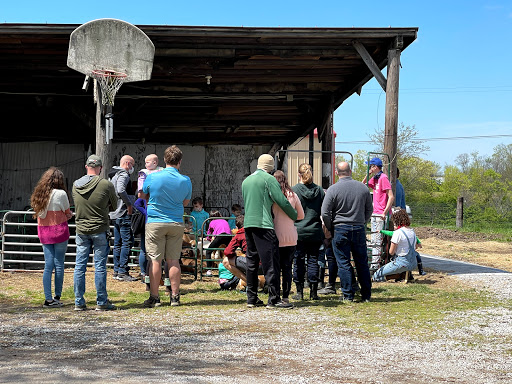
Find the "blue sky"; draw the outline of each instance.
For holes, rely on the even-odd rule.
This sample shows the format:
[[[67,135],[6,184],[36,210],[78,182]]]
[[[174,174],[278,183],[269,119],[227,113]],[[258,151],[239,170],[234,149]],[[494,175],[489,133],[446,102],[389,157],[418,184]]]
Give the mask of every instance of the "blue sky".
[[[45,1],[30,1],[4,2],[0,8],[0,22],[13,23],[82,23],[98,18],[109,17],[121,19],[134,24],[289,27],[419,27],[418,39],[402,53],[401,61],[399,107],[399,122],[416,126],[420,138],[452,138],[447,140],[432,140],[427,142],[431,150],[422,156],[443,165],[452,164],[457,155],[477,151],[482,155],[490,155],[497,144],[512,144],[512,48],[512,0],[421,1],[316,1],[182,1]],[[363,87],[362,95],[349,98],[335,113],[336,149],[355,152],[359,149],[374,150],[367,135],[384,127],[385,94],[374,79]],[[491,136],[510,135],[506,137],[492,138],[452,139],[458,137]]]

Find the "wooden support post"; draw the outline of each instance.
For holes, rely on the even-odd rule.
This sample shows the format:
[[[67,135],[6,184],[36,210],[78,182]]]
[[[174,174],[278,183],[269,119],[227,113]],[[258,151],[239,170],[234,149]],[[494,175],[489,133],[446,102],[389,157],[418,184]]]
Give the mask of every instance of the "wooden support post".
[[[333,177],[333,162],[335,162],[335,157],[332,151],[334,150],[333,139],[334,134],[333,129],[333,114],[331,113],[327,126],[321,139],[322,151],[330,151],[329,153],[323,152],[322,155],[322,188],[326,189],[330,187],[334,182]]]
[[[314,149],[314,131],[311,131],[309,135],[309,163],[313,170],[314,162],[314,152],[312,152]]]
[[[463,211],[464,199],[463,197],[459,197],[457,200],[456,220],[456,227],[458,228],[462,228],[463,226]]]
[[[391,168],[390,175],[388,175],[392,185],[393,194],[396,195],[396,168],[397,138],[398,116],[399,75],[401,50],[399,37],[394,46],[394,47],[388,51],[388,62],[385,117],[385,127],[384,150],[385,153],[389,154],[391,162]],[[386,165],[382,170],[387,170]]]
[[[101,100],[101,94],[99,86],[95,86],[96,98],[96,137],[95,154],[99,156],[102,159],[103,167],[100,177],[106,178],[108,171],[112,166],[112,140],[106,145],[106,131],[104,126],[103,111],[103,106]]]

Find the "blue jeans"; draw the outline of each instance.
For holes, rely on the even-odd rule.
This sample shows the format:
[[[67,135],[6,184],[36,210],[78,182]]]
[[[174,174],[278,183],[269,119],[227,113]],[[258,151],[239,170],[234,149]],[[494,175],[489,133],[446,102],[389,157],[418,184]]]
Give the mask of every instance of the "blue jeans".
[[[140,268],[140,272],[143,276],[147,274],[147,263],[145,245],[145,233],[142,233],[141,236],[140,243],[139,264]]]
[[[64,275],[64,265],[65,253],[67,249],[68,241],[54,244],[43,244],[44,257],[45,263],[43,275],[43,284],[45,300],[50,301],[54,298],[52,297],[51,280],[53,271],[55,268],[55,296],[61,297]]]
[[[338,274],[340,278],[343,297],[349,300],[353,300],[355,292],[354,285],[355,287],[353,268],[350,263],[351,259],[351,254],[354,261],[361,290],[361,296],[362,300],[370,299],[371,295],[371,279],[368,264],[365,229],[363,225],[355,225],[341,224],[335,226],[333,242],[333,249],[336,259],[338,267]]]
[[[318,283],[318,277],[319,271],[318,258],[322,241],[298,241],[296,247],[294,258],[293,279],[295,283],[304,284],[305,269],[306,263],[306,255],[307,257],[307,278],[310,283]]]
[[[375,272],[373,276],[373,281],[378,282],[382,282],[386,281],[386,275],[398,274],[403,272],[412,270],[415,267],[410,263],[409,263],[405,257],[397,257],[396,259],[386,264]]]
[[[114,266],[114,273],[123,274],[128,273],[129,269],[128,265],[129,257],[134,240],[131,228],[131,219],[127,213],[120,218],[114,220],[114,248],[113,252]]]
[[[84,295],[86,287],[85,280],[85,273],[87,269],[87,264],[92,246],[94,249],[95,284],[97,293],[97,305],[106,305],[108,297],[106,287],[107,273],[106,269],[107,259],[110,248],[108,241],[107,231],[96,234],[90,235],[76,234],[76,262],[74,274],[74,283],[75,305],[85,305]]]

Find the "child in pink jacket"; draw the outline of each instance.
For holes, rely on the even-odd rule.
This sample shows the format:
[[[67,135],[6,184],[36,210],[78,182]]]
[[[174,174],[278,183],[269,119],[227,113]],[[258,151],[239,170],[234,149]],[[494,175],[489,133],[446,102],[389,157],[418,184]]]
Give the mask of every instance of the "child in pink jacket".
[[[287,215],[275,202],[272,207],[274,218],[274,226],[277,237],[279,241],[279,256],[280,268],[282,275],[282,301],[288,303],[292,280],[292,263],[298,237],[297,231],[293,221]],[[287,181],[285,174],[278,169],[274,174],[274,176],[281,186],[282,191],[294,209],[297,210],[297,220],[302,220],[304,217],[304,211],[297,194],[293,192]]]

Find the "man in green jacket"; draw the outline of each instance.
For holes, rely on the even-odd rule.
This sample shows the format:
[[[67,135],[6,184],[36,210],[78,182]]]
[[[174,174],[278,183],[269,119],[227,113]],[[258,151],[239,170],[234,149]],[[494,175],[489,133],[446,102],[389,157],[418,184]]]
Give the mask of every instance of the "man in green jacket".
[[[256,171],[245,179],[242,184],[242,191],[245,209],[245,217],[244,224],[247,247],[246,257],[247,261],[247,307],[253,307],[264,304],[257,295],[258,283],[258,269],[260,261],[268,287],[269,298],[267,308],[293,308],[292,304],[281,301],[280,290],[279,243],[274,228],[271,208],[274,202],[281,207],[286,214],[293,220],[297,220],[297,212],[291,205],[281,190],[279,183],[270,173],[274,167],[274,158],[266,153],[259,157]]]
[[[97,303],[96,310],[111,310],[116,308],[108,299],[106,287],[106,264],[110,248],[109,243],[109,210],[113,211],[117,206],[117,199],[113,184],[99,176],[102,168],[102,162],[100,156],[92,155],[86,160],[86,167],[87,174],[74,182],[72,191],[76,212],[75,218],[76,224],[76,262],[74,276],[75,310],[80,311],[86,310],[86,304],[84,299],[85,287],[85,274],[91,248],[94,249],[95,282],[97,294]]]

